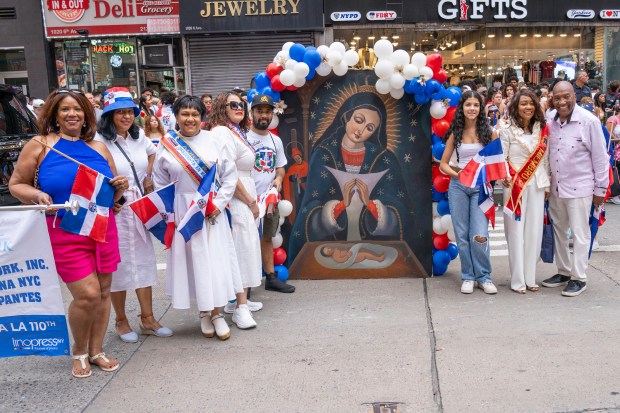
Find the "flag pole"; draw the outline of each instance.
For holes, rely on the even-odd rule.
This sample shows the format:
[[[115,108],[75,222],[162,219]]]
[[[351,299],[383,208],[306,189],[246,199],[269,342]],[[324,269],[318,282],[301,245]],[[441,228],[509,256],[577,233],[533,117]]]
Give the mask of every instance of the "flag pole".
[[[79,204],[77,200],[68,201],[63,204],[39,205],[40,204],[32,205],[26,205],[10,206],[0,207],[0,212],[5,211],[25,211],[30,210],[45,211],[49,209],[59,210],[61,209],[70,210],[74,215],[78,213],[79,208]]]

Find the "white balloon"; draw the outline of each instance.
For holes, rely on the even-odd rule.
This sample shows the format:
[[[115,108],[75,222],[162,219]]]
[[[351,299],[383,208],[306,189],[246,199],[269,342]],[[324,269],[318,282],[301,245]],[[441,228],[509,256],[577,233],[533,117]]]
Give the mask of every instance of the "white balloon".
[[[330,50],[339,52],[342,55],[344,55],[346,51],[346,48],[343,43],[339,42],[334,42],[329,46]]]
[[[304,62],[300,62],[295,65],[293,70],[295,74],[298,78],[304,78],[310,73],[310,69],[308,65]]]
[[[425,80],[430,80],[433,76],[433,71],[430,67],[424,66],[419,69],[420,76],[424,76]]]
[[[375,43],[374,50],[375,54],[378,59],[389,59],[393,52],[393,47],[392,43],[385,39],[381,39]]]
[[[418,52],[413,55],[411,59],[411,63],[419,68],[422,67],[426,66],[426,57],[423,53],[419,52]]]
[[[302,78],[296,78],[295,83],[294,81],[293,86],[297,87],[298,88],[302,87],[305,85],[306,81],[305,77],[300,77]]]
[[[290,42],[287,42],[283,45],[282,50],[288,52],[289,50],[289,49],[296,43],[288,41]]]
[[[346,74],[349,68],[345,62],[341,61],[338,65],[334,66],[333,67],[333,72],[338,76],[342,76]]]
[[[448,229],[443,227],[441,219],[441,217],[437,218],[433,218],[433,231],[434,232],[439,235],[442,235],[446,233]]]
[[[404,89],[400,88],[401,89],[391,89],[390,91],[390,95],[395,99],[399,99],[403,97],[405,92],[404,93]]]
[[[269,130],[277,128],[279,124],[279,119],[278,115],[274,114],[273,113],[273,117],[268,127]]]
[[[389,79],[378,79],[376,83],[375,87],[378,93],[382,94],[386,94],[390,93],[391,89]]]
[[[297,61],[293,59],[290,59],[286,61],[284,68],[287,70],[293,70],[297,63],[298,63]]]
[[[418,67],[412,64],[409,64],[404,66],[403,70],[403,74],[406,80],[411,80],[414,78],[419,77],[419,71]]]
[[[352,67],[358,64],[359,60],[359,56],[357,52],[353,50],[347,50],[344,55],[343,60],[348,66]]]
[[[322,62],[316,69],[316,73],[321,76],[326,76],[330,74],[332,70],[332,67],[326,62]]]
[[[279,227],[281,227],[284,223],[285,221],[285,217],[280,216],[279,221]]]
[[[446,232],[453,227],[451,216],[450,214],[447,214],[440,217],[440,219],[442,228],[445,228],[445,232],[444,233]]]
[[[395,50],[390,57],[390,59],[394,65],[398,67],[398,66],[403,67],[409,63],[410,59],[409,54],[404,50]]]
[[[379,60],[375,66],[375,72],[378,77],[382,79],[391,77],[394,72],[394,64],[389,60],[385,59],[383,60]]]
[[[272,239],[273,249],[278,248],[282,246],[283,242],[283,236],[279,233],[277,233]]]
[[[296,78],[295,73],[291,70],[286,69],[281,72],[279,76],[280,76],[280,79],[281,83],[285,86],[289,86],[293,85],[296,80]]]
[[[293,211],[293,207],[291,202],[287,200],[281,200],[278,204],[278,210],[281,217],[285,217],[289,216],[292,212]]]
[[[322,45],[317,48],[317,52],[319,53],[321,57],[325,58],[327,54],[330,50],[328,46],[324,45]]]
[[[330,50],[327,54],[326,58],[328,63],[333,67],[341,63],[343,56],[343,54],[338,51],[332,50]]]
[[[432,217],[435,218],[440,216],[437,210],[438,202],[433,202],[432,205]]]
[[[281,62],[286,62],[290,57],[288,51],[281,51],[277,53],[276,58],[275,60]]]
[[[430,108],[430,112],[431,116],[435,119],[441,119],[446,115],[447,111],[447,109],[444,104],[440,101],[433,101]]]
[[[449,228],[447,232],[448,239],[453,242],[457,241],[456,240],[455,234],[454,232],[454,228]]]
[[[404,87],[405,83],[405,79],[401,74],[397,73],[393,73],[390,77],[390,85],[392,89],[401,89]]]

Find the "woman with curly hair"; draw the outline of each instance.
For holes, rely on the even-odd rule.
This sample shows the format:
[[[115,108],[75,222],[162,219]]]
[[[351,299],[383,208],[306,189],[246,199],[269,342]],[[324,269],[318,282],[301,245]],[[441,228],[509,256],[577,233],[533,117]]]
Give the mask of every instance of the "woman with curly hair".
[[[447,138],[445,150],[440,163],[440,168],[442,172],[452,177],[448,192],[451,215],[461,262],[462,293],[467,294],[472,293],[476,284],[488,294],[496,294],[497,290],[491,279],[491,271],[488,228],[488,219],[477,204],[481,187],[468,188],[459,182],[460,172],[476,154],[493,140],[497,138],[497,134],[490,126],[483,110],[484,104],[482,96],[474,91],[465,91],[461,97],[452,123],[446,134]]]
[[[145,121],[144,130],[145,135],[156,145],[159,141],[165,134],[163,126],[160,120],[156,116],[152,115],[146,117]]]

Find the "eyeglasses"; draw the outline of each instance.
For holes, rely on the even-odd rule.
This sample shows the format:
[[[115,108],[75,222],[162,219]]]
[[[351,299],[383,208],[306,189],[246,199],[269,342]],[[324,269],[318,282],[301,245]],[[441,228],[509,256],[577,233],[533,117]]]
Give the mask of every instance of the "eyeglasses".
[[[233,110],[238,110],[242,109],[245,110],[246,108],[246,103],[244,102],[239,102],[233,101],[225,104],[228,106]]]
[[[82,95],[85,96],[85,93],[81,90],[78,89],[74,90],[70,90],[62,88],[63,89],[58,89],[53,92],[53,95],[55,95],[69,93],[77,93]]]

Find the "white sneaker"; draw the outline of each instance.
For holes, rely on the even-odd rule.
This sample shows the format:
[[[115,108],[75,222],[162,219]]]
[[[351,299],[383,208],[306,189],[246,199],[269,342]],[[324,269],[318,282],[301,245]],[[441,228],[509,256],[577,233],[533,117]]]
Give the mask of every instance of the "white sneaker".
[[[486,294],[496,294],[498,291],[496,287],[493,283],[493,282],[489,280],[482,283],[478,283],[478,288],[482,289]]]
[[[250,311],[253,312],[259,311],[263,308],[263,304],[260,302],[255,302],[248,300],[247,301],[247,305]],[[224,312],[227,314],[233,314],[235,310],[236,306],[236,301],[232,303],[230,303],[230,302],[226,304],[224,308]]]
[[[599,243],[597,239],[594,239],[592,246],[592,251],[595,251],[599,249],[600,247]]]
[[[469,294],[473,293],[474,289],[474,286],[475,282],[471,280],[464,280],[461,287],[461,292],[464,294]]]
[[[219,314],[212,317],[211,320],[215,329],[215,332],[220,340],[227,340],[231,335],[231,333],[228,325],[224,318],[224,315]]]
[[[227,314],[233,314],[236,307],[236,301],[232,302],[228,302],[224,307],[224,312]]]
[[[608,201],[614,204],[619,205],[620,203],[620,196],[614,196],[616,197],[609,198]]]
[[[209,312],[200,312],[199,317],[200,315],[201,329],[202,333],[204,337],[210,338],[214,337],[215,333],[215,328],[211,320],[211,313]]]
[[[234,310],[232,318],[233,323],[235,323],[239,329],[248,329],[256,327],[257,324],[253,318],[247,304],[242,304]]]

